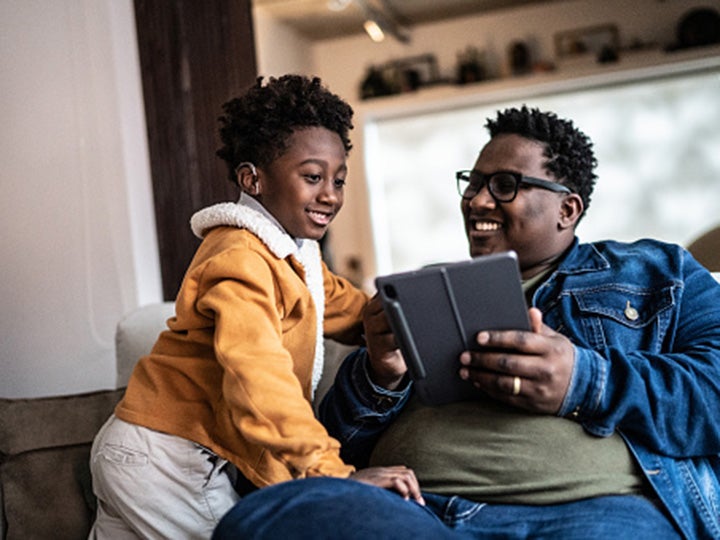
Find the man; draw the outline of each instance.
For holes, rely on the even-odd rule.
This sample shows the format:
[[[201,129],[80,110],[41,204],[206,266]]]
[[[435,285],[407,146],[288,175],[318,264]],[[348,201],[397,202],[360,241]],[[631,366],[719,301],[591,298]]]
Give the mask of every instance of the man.
[[[341,441],[344,459],[359,466],[402,463],[414,470],[422,489],[422,498],[381,500],[388,492],[355,483],[338,495],[338,508],[352,500],[365,511],[375,532],[393,538],[413,538],[394,534],[397,524],[431,531],[441,523],[444,533],[471,538],[719,538],[720,530],[720,286],[683,248],[654,241],[579,243],[574,230],[588,207],[596,176],[592,142],[569,121],[539,110],[525,108],[504,110],[486,124],[492,139],[482,150],[472,170],[457,172],[463,214],[472,257],[514,249],[517,253],[529,305],[532,331],[490,331],[477,334],[480,351],[462,353],[457,373],[477,386],[479,399],[437,407],[424,406],[414,398],[405,365],[376,300],[364,317],[368,346],[347,358],[320,412],[329,432]],[[332,503],[318,505],[321,486],[292,481],[257,495],[291,500],[307,525],[334,524],[340,517]],[[248,501],[242,510],[249,519],[265,519],[275,531],[289,531],[292,510],[263,514],[258,501]]]

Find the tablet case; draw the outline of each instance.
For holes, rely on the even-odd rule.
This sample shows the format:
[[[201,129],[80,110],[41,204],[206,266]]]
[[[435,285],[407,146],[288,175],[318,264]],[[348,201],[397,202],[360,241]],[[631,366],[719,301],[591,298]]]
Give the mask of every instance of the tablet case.
[[[404,355],[416,392],[425,404],[434,405],[481,398],[480,391],[459,377],[459,356],[463,351],[477,349],[476,336],[479,331],[495,329],[530,329],[528,314],[515,252],[510,251],[476,258],[466,261],[431,266],[418,270],[377,277],[375,282],[397,342]]]

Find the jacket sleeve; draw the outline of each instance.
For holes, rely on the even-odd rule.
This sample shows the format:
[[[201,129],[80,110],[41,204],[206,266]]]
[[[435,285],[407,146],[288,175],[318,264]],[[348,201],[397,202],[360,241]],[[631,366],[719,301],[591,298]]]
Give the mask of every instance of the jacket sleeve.
[[[368,295],[343,278],[331,273],[323,261],[322,265],[325,297],[324,330],[326,336],[346,345],[360,345],[364,344],[363,338],[362,313],[369,299]]]
[[[720,285],[690,255],[684,254],[681,274],[683,278],[676,288],[675,304],[668,332],[664,336],[660,352],[655,353],[639,350],[627,350],[617,346],[601,351],[576,347],[576,361],[569,389],[559,414],[573,416],[590,432],[599,436],[606,436],[617,430],[660,454],[678,458],[715,455],[720,454],[720,337]]]
[[[363,347],[348,356],[341,365],[336,376],[335,382],[322,401],[319,410],[319,417],[331,435],[341,442],[341,456],[346,462],[361,468],[366,466],[375,443],[387,426],[392,423],[406,404],[411,393],[411,383],[407,382],[399,391],[389,391],[377,386],[371,381],[367,369],[367,351]]]
[[[245,440],[270,452],[287,467],[293,477],[316,476],[347,477],[354,470],[339,458],[339,443],[330,437],[317,419],[294,371],[294,362],[282,339],[282,320],[279,312],[283,307],[273,270],[261,255],[246,249],[243,255],[227,253],[214,258],[199,281],[198,308],[215,320],[214,345],[217,360],[223,368],[222,393],[234,427]]]

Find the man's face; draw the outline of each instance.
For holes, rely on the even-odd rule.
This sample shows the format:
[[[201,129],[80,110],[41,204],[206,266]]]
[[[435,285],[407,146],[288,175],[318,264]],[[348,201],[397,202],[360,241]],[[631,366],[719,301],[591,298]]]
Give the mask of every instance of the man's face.
[[[319,127],[312,127],[296,131],[289,139],[288,149],[277,159],[266,167],[258,169],[259,193],[258,199],[264,206],[280,223],[293,238],[321,239],[328,226],[343,206],[344,196],[344,185],[347,172],[345,150],[338,133]]]
[[[508,203],[497,203],[488,192],[487,186],[483,187],[474,198],[462,201],[461,206],[472,257],[510,250],[517,252],[523,278],[528,278],[539,273],[551,265],[571,243],[574,237],[574,224],[578,218],[567,220],[568,207],[564,203],[566,197],[577,197],[521,184],[515,199]],[[556,182],[556,178],[545,169],[544,144],[513,134],[502,134],[493,138],[482,150],[473,169],[484,174],[506,171]]]

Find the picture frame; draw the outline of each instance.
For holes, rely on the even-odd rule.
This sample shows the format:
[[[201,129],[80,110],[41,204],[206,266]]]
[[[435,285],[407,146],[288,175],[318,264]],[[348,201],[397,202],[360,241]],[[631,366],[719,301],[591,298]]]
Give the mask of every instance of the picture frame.
[[[439,79],[439,71],[436,57],[432,54],[423,54],[389,61],[378,65],[371,66],[361,84],[361,99],[366,99],[414,91],[422,87],[437,83]]]
[[[438,78],[438,68],[436,56],[432,54],[423,54],[389,61],[382,66],[388,73],[389,78],[394,81],[401,93],[415,90],[419,88],[434,83]]]
[[[617,26],[613,24],[605,24],[557,32],[554,37],[556,57],[560,59],[565,59],[578,56],[590,54],[596,56],[604,49],[608,48],[612,50],[617,51],[619,47],[619,34]]]

